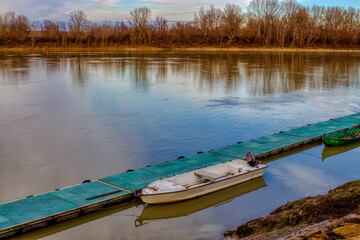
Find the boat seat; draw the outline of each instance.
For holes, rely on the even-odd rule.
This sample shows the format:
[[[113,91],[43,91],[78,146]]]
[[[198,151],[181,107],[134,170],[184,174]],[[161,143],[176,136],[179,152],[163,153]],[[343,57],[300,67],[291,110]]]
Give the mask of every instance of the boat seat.
[[[209,172],[205,170],[198,170],[194,172],[194,174],[200,176],[211,180],[215,180],[217,178],[221,176],[214,173]]]

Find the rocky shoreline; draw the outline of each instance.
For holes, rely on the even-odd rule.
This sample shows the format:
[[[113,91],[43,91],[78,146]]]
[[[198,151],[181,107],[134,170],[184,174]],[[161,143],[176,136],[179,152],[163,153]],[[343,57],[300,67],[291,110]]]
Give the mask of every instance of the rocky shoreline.
[[[329,191],[327,194],[313,197],[309,197],[285,204],[272,212],[269,215],[252,220],[234,229],[228,231],[224,233],[224,239],[230,240],[231,239],[263,240],[272,239],[320,240],[343,239],[352,239],[350,240],[360,239],[360,180],[350,182]]]

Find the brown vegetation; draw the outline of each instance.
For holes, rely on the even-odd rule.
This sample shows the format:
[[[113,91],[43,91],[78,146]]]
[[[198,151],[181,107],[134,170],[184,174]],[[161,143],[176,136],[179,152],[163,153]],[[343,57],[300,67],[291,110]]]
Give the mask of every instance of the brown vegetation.
[[[345,184],[331,191],[326,195],[311,197],[288,203],[272,212],[267,216],[250,221],[236,228],[225,233],[225,236],[235,239],[245,238],[250,239],[272,239],[282,237],[288,239],[283,235],[294,237],[296,231],[303,235],[309,235],[298,239],[310,239],[310,235],[318,234],[320,228],[324,228],[320,234],[326,237],[317,239],[334,239],[330,237],[335,233],[339,238],[340,232],[345,237],[345,228],[337,228],[347,226],[351,228],[355,226],[360,227],[360,180]],[[354,232],[359,235],[359,230]]]
[[[328,47],[347,48],[360,46],[360,9],[353,8],[316,6],[307,7],[303,6],[296,0],[252,0],[244,13],[238,5],[232,4],[227,4],[224,10],[211,6],[207,8],[201,7],[194,17],[194,21],[184,22],[169,22],[162,16],[151,17],[151,10],[145,7],[137,8],[130,12],[130,16],[126,21],[116,22],[105,22],[99,23],[91,22],[83,11],[77,10],[70,13],[68,22],[60,21],[45,20],[41,22],[31,21],[24,15],[17,15],[13,12],[8,12],[0,15],[0,46],[15,47],[21,45],[36,47],[89,47],[93,48],[104,47],[134,46],[169,47],[201,47],[205,46],[218,47],[286,47],[299,48]]]

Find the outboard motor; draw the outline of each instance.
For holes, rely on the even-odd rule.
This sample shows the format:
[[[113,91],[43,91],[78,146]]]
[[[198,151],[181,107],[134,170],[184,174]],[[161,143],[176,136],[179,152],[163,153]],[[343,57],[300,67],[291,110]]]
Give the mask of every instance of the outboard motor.
[[[252,167],[257,167],[259,163],[260,164],[261,163],[258,159],[257,160],[252,152],[247,152],[246,156],[246,160],[248,164]]]

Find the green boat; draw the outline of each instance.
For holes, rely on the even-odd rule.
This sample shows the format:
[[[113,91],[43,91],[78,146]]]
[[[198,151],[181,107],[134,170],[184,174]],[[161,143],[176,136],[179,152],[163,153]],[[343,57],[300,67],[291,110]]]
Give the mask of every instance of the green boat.
[[[323,138],[323,142],[327,145],[336,146],[347,144],[358,141],[360,140],[360,128],[351,128],[336,133],[328,134],[324,134],[322,140]]]

